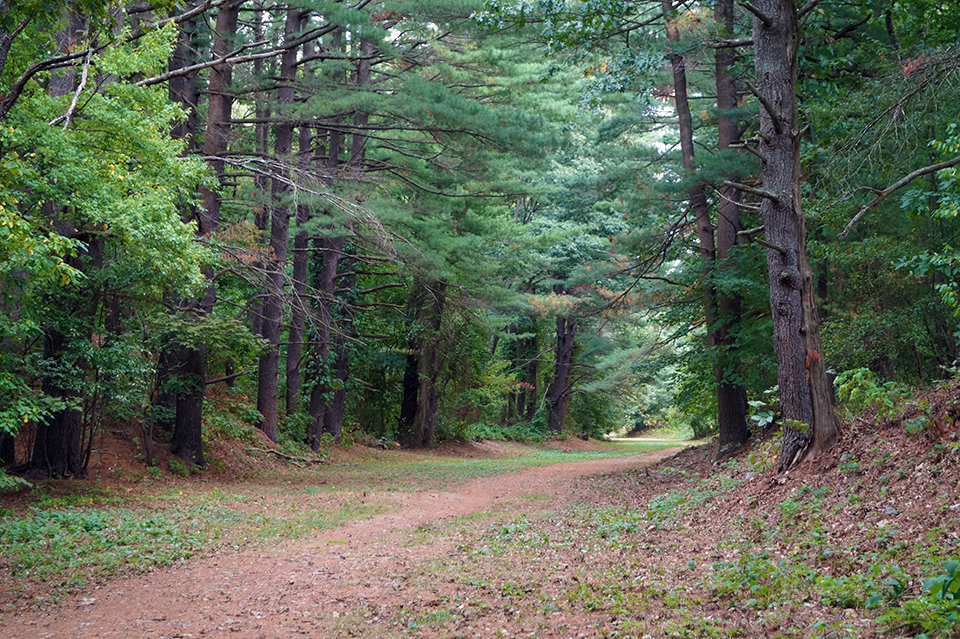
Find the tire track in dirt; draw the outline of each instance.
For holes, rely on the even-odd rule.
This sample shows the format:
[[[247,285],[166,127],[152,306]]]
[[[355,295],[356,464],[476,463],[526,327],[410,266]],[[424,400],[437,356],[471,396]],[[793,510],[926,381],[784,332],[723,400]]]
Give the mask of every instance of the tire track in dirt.
[[[582,476],[624,470],[654,463],[678,452],[675,448],[635,456],[553,464],[504,475],[473,480],[449,491],[424,491],[403,495],[400,509],[265,550],[221,553],[144,575],[112,581],[92,591],[69,598],[64,604],[46,611],[26,609],[0,617],[2,635],[27,639],[64,639],[70,637],[130,638],[249,637],[260,639],[336,636],[345,619],[368,624],[371,637],[389,636],[377,624],[386,622],[389,612],[419,596],[415,583],[411,583],[409,567],[429,557],[443,558],[454,549],[451,539],[434,540],[428,545],[410,545],[403,534],[442,520],[493,509],[525,495],[537,495],[537,510],[561,507],[570,502],[574,480]]]

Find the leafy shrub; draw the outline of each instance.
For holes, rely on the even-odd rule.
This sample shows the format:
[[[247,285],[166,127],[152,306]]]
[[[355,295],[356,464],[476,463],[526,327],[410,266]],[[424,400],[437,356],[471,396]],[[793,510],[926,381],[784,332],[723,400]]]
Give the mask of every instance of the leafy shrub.
[[[541,427],[537,422],[522,422],[504,425],[480,422],[465,427],[463,433],[465,439],[484,439],[498,441],[514,441],[528,443],[541,443],[547,440],[546,429]]]
[[[907,388],[894,382],[879,383],[873,372],[865,368],[859,368],[842,372],[837,377],[835,382],[838,398],[847,408],[852,413],[857,413],[868,407],[877,407],[879,418],[890,417],[900,412],[903,400],[912,396]]]
[[[914,599],[904,602],[901,606],[889,609],[880,617],[880,621],[892,628],[907,628],[915,631],[923,629],[924,634],[917,635],[917,639],[940,636],[955,636],[955,629],[960,627],[960,561],[954,559],[944,562],[945,573],[925,580],[922,595]]]

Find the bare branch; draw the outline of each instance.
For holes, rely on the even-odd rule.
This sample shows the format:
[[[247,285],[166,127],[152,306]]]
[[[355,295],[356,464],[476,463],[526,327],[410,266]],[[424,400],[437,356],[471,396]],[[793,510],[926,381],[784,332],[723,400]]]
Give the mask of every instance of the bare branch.
[[[739,38],[741,39],[721,40],[706,44],[707,48],[718,49],[737,48],[739,47],[750,46],[754,44],[753,38]]]
[[[52,126],[64,119],[62,130],[66,131],[70,123],[72,117],[77,105],[79,98],[87,83],[90,63],[93,55],[93,50],[89,48],[85,59],[80,82],[75,92],[71,102],[65,114],[56,118],[47,124]]]
[[[774,202],[780,203],[780,197],[774,193],[739,183],[738,183],[727,180],[721,182],[720,186],[726,186],[764,198],[768,199]]]
[[[842,239],[851,231],[853,227],[865,214],[870,209],[879,204],[894,192],[905,186],[917,178],[941,170],[955,166],[960,164],[960,155],[950,160],[927,166],[916,170],[879,192],[876,198],[868,203],[862,206],[858,212],[850,221],[838,237]]]
[[[750,3],[741,1],[737,3],[758,18],[765,26],[770,27],[773,23],[772,19]]]
[[[779,117],[772,105],[766,97],[762,95],[758,89],[750,81],[746,81],[745,83],[750,92],[759,100],[771,119],[774,128],[777,134],[783,134],[783,127]],[[769,142],[769,137],[765,141]]]
[[[789,251],[785,248],[768,242],[755,237],[756,234],[764,230],[763,226],[738,232],[737,235],[746,237],[748,241],[756,243],[766,248],[776,251],[785,256],[789,254]]]
[[[808,13],[818,6],[821,0],[809,0],[805,5],[798,10],[797,15],[797,19],[800,20]]]
[[[408,285],[401,283],[389,283],[356,292],[359,295],[364,295],[372,293],[380,290],[392,288],[403,288]]]
[[[210,385],[221,382],[225,382],[230,381],[240,376],[250,373],[252,371],[242,370],[232,374],[217,378],[204,381],[204,385]]]

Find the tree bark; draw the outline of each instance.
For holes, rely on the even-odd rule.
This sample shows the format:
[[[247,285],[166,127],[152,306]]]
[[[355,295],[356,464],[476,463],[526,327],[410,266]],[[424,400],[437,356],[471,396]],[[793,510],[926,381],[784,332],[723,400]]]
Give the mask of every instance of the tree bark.
[[[336,278],[345,243],[345,237],[316,240],[315,247],[322,248],[320,273],[314,285],[318,295],[316,327],[312,357],[314,380],[309,405],[309,413],[312,419],[307,434],[308,442],[315,451],[319,449],[321,436],[327,430],[325,422],[332,391],[331,382],[333,377],[331,357],[331,341],[333,329],[334,303],[336,288]]]
[[[418,446],[433,447],[437,423],[439,399],[440,350],[442,321],[445,303],[446,285],[438,281],[429,291],[434,300],[424,306],[418,323],[426,330],[420,338],[418,407],[414,431],[414,439],[419,441]]]
[[[62,477],[70,476],[83,477],[86,473],[82,463],[80,444],[81,440],[82,412],[74,407],[58,411],[49,418],[38,423],[31,460],[25,475],[29,478]],[[72,365],[64,361],[67,339],[60,331],[49,327],[44,330],[44,359],[48,365],[60,370],[54,375],[45,375],[42,385],[42,393],[56,399],[61,399],[77,405],[81,398],[79,390],[64,381],[71,376],[71,371],[64,370]]]
[[[261,334],[269,345],[259,361],[258,388],[258,409],[262,417],[259,427],[271,441],[277,441],[279,414],[278,400],[279,392],[279,368],[281,331],[285,277],[285,268],[288,250],[290,213],[289,205],[285,200],[289,190],[286,179],[288,171],[282,169],[283,176],[273,181],[273,201],[270,232],[270,263],[266,281],[266,291]],[[278,99],[281,109],[290,107],[294,102],[297,49],[291,47],[281,57],[280,84]],[[294,126],[290,120],[281,120],[275,127],[275,157],[283,164],[290,162]],[[293,40],[300,29],[301,9],[287,9],[284,36],[285,41]],[[282,117],[289,117],[290,113],[283,113]]]
[[[302,376],[301,372],[302,364],[304,330],[307,306],[305,295],[308,260],[308,234],[306,226],[310,218],[310,208],[306,205],[298,203],[296,220],[297,230],[294,238],[293,273],[293,297],[291,301],[291,315],[286,358],[286,409],[288,414],[293,414],[299,410]],[[308,127],[300,127],[298,167],[304,172],[309,168],[311,133]]]
[[[200,466],[204,465],[202,449],[203,384],[194,389],[192,380],[196,374],[201,380],[206,377],[206,347],[199,345],[194,348],[179,351],[181,357],[176,365],[177,373],[188,376],[178,384],[172,450],[175,454]],[[202,150],[203,155],[212,158],[222,157],[228,148],[231,112],[233,101],[229,92],[232,76],[230,65],[224,64],[211,68],[208,84],[208,114]],[[222,57],[229,51],[235,37],[241,0],[231,0],[220,6],[216,20],[212,55]],[[220,195],[214,191],[201,187],[203,205],[197,211],[197,235],[207,238],[218,230],[220,219]],[[194,304],[203,314],[212,312],[216,297],[212,272],[206,271],[210,284],[203,298]],[[207,160],[221,181],[225,165],[220,159]]]
[[[746,421],[746,393],[742,385],[730,380],[735,376],[736,357],[726,352],[731,321],[739,316],[739,301],[728,296],[719,300],[712,282],[718,259],[725,259],[736,242],[739,219],[738,207],[722,200],[719,206],[716,237],[711,222],[704,184],[698,181],[689,188],[688,195],[695,217],[702,263],[702,292],[707,345],[712,351],[715,359],[714,374],[718,407],[717,418],[720,443],[717,454],[721,456],[744,443],[749,433]],[[689,105],[685,61],[682,53],[676,52],[671,57],[683,166],[690,175],[695,173],[695,155],[692,117]],[[736,89],[726,71],[727,66],[732,63],[730,50],[723,49],[717,54],[716,79],[718,90],[718,105],[719,109],[736,107]],[[727,148],[736,138],[736,122],[729,117],[722,115],[719,122],[720,148]],[[672,0],[663,0],[662,4],[667,23],[667,40],[678,44],[680,37],[669,16],[673,9]]]
[[[830,387],[821,353],[819,327],[813,290],[813,274],[807,258],[804,218],[801,205],[798,114],[796,98],[797,56],[800,33],[795,4],[790,0],[759,0],[756,8],[769,19],[769,25],[755,15],[753,22],[757,89],[764,99],[760,112],[760,130],[764,139],[762,177],[764,190],[775,195],[779,199],[763,198],[761,209],[767,243],[774,247],[767,250],[768,275],[781,408],[784,420],[783,439],[778,470],[783,472],[831,447],[837,440],[837,428],[831,400]]]
[[[561,432],[566,410],[573,360],[576,330],[575,320],[571,317],[559,316],[556,320],[556,350],[553,379],[546,392],[546,397],[548,408],[548,426],[551,431],[557,434]]]
[[[202,432],[202,415],[207,363],[204,347],[198,348],[184,349],[179,358],[178,376],[180,389],[177,393],[176,414],[174,432],[171,441],[171,453],[201,467],[206,465],[203,453]]]
[[[746,388],[736,380],[740,379],[740,358],[732,331],[740,322],[742,314],[741,298],[734,294],[720,294],[717,302],[718,320],[716,340],[719,351],[715,370],[718,404],[718,458],[728,454],[744,444],[749,436]],[[715,68],[718,112],[718,149],[721,154],[730,149],[732,144],[739,141],[738,122],[733,113],[738,107],[738,90],[735,80],[728,72],[738,57],[734,49],[716,49]],[[726,261],[737,242],[741,225],[740,221],[739,192],[730,187],[721,186],[718,207],[716,242],[717,269],[727,269]],[[734,0],[719,0],[715,6],[715,19],[720,30],[729,38],[734,36]],[[740,182],[740,174],[733,172],[726,179],[731,182]]]

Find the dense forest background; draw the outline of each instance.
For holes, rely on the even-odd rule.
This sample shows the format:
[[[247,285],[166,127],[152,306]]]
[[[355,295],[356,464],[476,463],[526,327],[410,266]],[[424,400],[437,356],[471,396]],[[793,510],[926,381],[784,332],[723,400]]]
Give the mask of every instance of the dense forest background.
[[[204,466],[204,440],[239,419],[293,450],[364,438],[416,447],[456,438],[539,439],[564,431],[596,436],[655,424],[686,425],[697,437],[719,432],[721,455],[738,448],[753,425],[783,424],[782,470],[830,445],[835,433],[828,388],[835,375],[847,392],[897,384],[921,386],[955,374],[958,332],[960,105],[959,6],[949,2],[611,2],[409,0],[273,3],[263,0],[220,0],[113,5],[98,1],[0,1],[0,458],[10,472],[31,477],[84,475],[95,435],[111,421],[136,425],[147,464],[162,440],[182,459]]]

